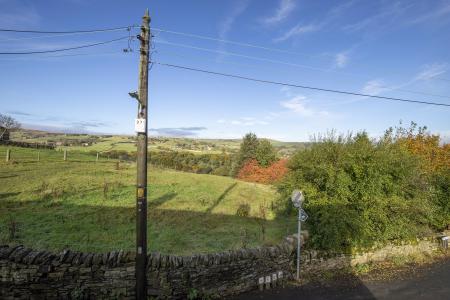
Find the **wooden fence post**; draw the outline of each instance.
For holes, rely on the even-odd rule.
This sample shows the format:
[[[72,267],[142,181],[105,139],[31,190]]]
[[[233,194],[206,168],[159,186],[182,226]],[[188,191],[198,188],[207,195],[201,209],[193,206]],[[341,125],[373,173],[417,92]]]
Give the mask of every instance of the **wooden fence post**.
[[[9,162],[10,158],[10,149],[7,149],[6,152],[6,162]]]
[[[67,159],[67,151],[68,150],[64,149],[64,161],[68,160]]]
[[[96,162],[98,162],[99,158],[99,153],[97,151],[96,158]]]

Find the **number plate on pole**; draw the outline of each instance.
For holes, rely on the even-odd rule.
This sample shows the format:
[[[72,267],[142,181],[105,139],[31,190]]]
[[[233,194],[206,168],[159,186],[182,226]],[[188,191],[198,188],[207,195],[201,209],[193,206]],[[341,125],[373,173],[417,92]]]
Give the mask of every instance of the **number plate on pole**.
[[[140,133],[145,133],[146,131],[146,120],[142,118],[137,118],[139,119],[135,119],[135,132]]]

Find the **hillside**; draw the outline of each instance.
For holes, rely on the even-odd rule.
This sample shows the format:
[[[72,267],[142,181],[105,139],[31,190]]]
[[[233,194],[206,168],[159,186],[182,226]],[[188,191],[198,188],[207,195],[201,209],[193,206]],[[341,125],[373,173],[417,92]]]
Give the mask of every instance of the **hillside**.
[[[95,162],[95,157],[86,154],[71,152],[68,161],[64,162],[60,152],[52,150],[40,150],[40,162],[36,161],[36,149],[13,148],[10,163],[0,160],[0,243],[23,244],[34,248],[59,250],[66,247],[86,251],[104,251],[116,249],[133,249],[135,238],[135,163],[119,163],[113,160]],[[149,168],[149,250],[181,254],[219,251],[247,246],[277,243],[287,234],[295,231],[295,220],[277,219],[271,209],[278,196],[272,187],[243,182],[227,177],[195,174]],[[0,145],[0,156],[4,157],[6,148]],[[244,215],[247,206],[249,215]]]

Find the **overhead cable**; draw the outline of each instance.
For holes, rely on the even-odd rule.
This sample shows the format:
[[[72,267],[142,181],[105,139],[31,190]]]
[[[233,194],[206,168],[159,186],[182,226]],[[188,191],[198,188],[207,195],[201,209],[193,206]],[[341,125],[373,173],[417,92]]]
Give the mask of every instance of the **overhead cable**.
[[[406,99],[365,94],[355,92],[315,87],[297,84],[266,80],[232,74],[218,72],[190,67],[171,64],[159,62],[152,62],[162,66],[192,71],[221,76],[234,78],[263,83],[285,86],[306,89],[334,93],[356,96],[359,96],[377,99],[382,99],[387,100],[421,104],[450,107],[450,104],[427,101]]]

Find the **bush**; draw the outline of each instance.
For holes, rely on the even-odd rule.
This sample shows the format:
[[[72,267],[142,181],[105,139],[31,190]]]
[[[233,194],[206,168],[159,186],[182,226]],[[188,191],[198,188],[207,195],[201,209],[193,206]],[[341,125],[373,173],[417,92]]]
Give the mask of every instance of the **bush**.
[[[307,222],[311,233],[312,246],[330,250],[349,251],[354,248],[372,246],[374,243],[397,239],[409,239],[430,231],[437,224],[433,220],[434,212],[439,208],[430,193],[431,186],[418,158],[399,143],[382,139],[378,141],[370,140],[364,131],[354,136],[343,137],[330,134],[317,140],[310,149],[297,152],[288,163],[289,173],[278,187],[285,200],[294,189],[303,189],[306,198],[304,206],[310,217]],[[439,191],[434,198],[443,199]],[[448,179],[441,182],[448,187]]]
[[[251,160],[246,163],[240,170],[236,178],[246,181],[267,184],[272,184],[277,182],[281,180],[286,174],[288,170],[286,166],[287,160],[283,159],[273,163],[269,166],[265,168],[265,167],[260,166],[257,160]]]

